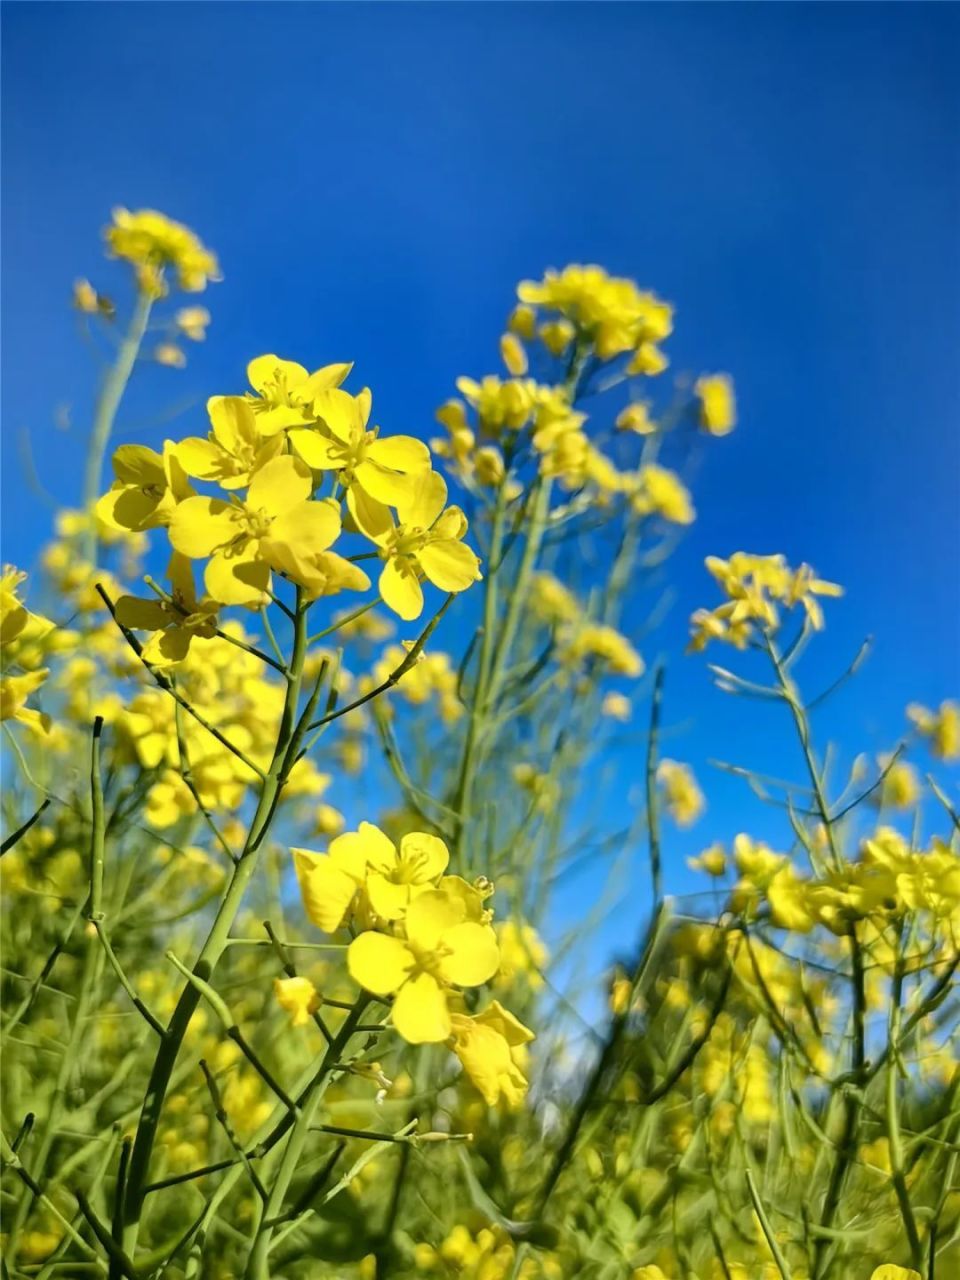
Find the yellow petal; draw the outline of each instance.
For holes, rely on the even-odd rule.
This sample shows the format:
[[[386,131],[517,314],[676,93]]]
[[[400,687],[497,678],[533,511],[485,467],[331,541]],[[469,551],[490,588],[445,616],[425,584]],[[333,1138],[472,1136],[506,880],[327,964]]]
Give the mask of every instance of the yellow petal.
[[[348,508],[359,531],[372,541],[382,545],[386,542],[395,527],[387,506],[369,496],[359,486],[350,486],[347,493]]]
[[[392,921],[402,918],[410,900],[410,890],[406,884],[396,884],[377,872],[370,872],[365,882],[365,890],[373,911],[384,920]]]
[[[452,1028],[444,991],[430,974],[423,973],[414,979],[405,983],[396,996],[393,1007],[393,1022],[396,1029],[404,1039],[413,1044],[442,1042],[450,1036]]]
[[[404,524],[426,529],[430,527],[440,514],[446,501],[447,487],[443,477],[437,472],[430,471],[419,475],[410,497],[398,510],[399,519]]]
[[[305,910],[312,923],[325,932],[332,933],[340,928],[357,892],[358,882],[341,868],[328,855],[314,855],[313,864],[309,867],[296,855],[306,851],[294,850],[295,863]]]
[[[307,370],[296,362],[284,360],[273,354],[267,354],[254,359],[247,365],[247,375],[251,386],[258,392],[262,392],[267,385],[276,383],[279,379],[285,381],[288,386],[293,386],[307,379]]]
[[[342,443],[322,435],[315,429],[305,427],[292,429],[288,433],[288,438],[299,456],[308,466],[315,470],[337,469],[343,467],[345,461]]]
[[[205,588],[212,599],[226,605],[256,605],[263,602],[270,583],[270,573],[268,564],[255,556],[256,544],[252,544],[245,554],[227,554],[219,551],[211,558],[204,572]]]
[[[433,952],[447,933],[464,920],[464,908],[461,900],[435,888],[419,895],[411,902],[405,921],[407,936],[415,950],[419,952]]]
[[[223,470],[224,461],[222,449],[214,442],[198,437],[188,437],[178,442],[176,449],[180,463],[187,475],[202,479],[213,479],[220,475]]]
[[[251,510],[263,512],[269,516],[278,517],[295,505],[308,499],[312,489],[312,479],[310,470],[304,462],[290,455],[284,455],[270,460],[252,477],[245,505]]]
[[[238,396],[216,396],[207,400],[207,410],[216,440],[228,453],[237,454],[241,448],[254,442],[258,435],[255,416],[251,406],[246,398]]]
[[[171,616],[158,599],[142,599],[124,594],[117,600],[115,608],[117,620],[122,626],[135,630],[157,630],[166,627],[171,620]]]
[[[423,608],[423,594],[417,574],[411,563],[405,559],[401,561],[394,558],[388,561],[380,575],[379,589],[385,603],[404,620],[412,620],[419,617]]]
[[[177,505],[173,512],[169,527],[169,537],[174,549],[191,558],[203,558],[230,541],[238,531],[239,512],[227,502],[218,499],[196,496],[186,499]]]
[[[329,500],[299,502],[292,505],[272,522],[268,539],[274,543],[284,543],[294,548],[300,555],[307,556],[325,551],[339,536],[341,529],[340,515],[337,506]]]
[[[112,529],[131,531],[142,531],[157,522],[156,517],[160,499],[154,494],[149,494],[137,487],[119,487],[110,490],[99,499],[96,505],[96,516]]]
[[[442,933],[441,944],[443,950],[450,952],[442,957],[440,964],[440,974],[446,981],[468,987],[480,985],[492,978],[499,966],[500,958],[495,934],[490,926],[467,921],[447,929]],[[417,904],[423,899],[418,897]]]
[[[399,939],[368,930],[360,934],[350,945],[347,952],[348,969],[352,978],[361,986],[376,995],[388,995],[398,990],[405,982],[416,964],[415,957],[406,944]]]
[[[315,398],[313,404],[313,413],[328,429],[334,437],[343,442],[349,442],[362,436],[364,423],[361,406],[355,397],[338,388],[331,388],[321,392]]]
[[[379,463],[369,460],[363,460],[354,469],[355,482],[376,502],[389,506],[398,507],[409,501],[416,477],[401,474],[383,467]]]
[[[368,457],[381,465],[396,471],[414,473],[429,470],[431,463],[430,449],[421,441],[410,436],[398,435],[378,438],[369,445],[366,452]]]
[[[330,854],[338,863],[362,880],[369,866],[381,871],[391,871],[397,864],[397,853],[394,844],[384,832],[374,824],[363,821],[356,832],[347,832],[336,838],[330,845]]]
[[[121,445],[114,452],[112,462],[115,475],[121,483],[145,487],[166,485],[162,456],[149,447],[138,445]]]
[[[459,592],[466,589],[481,577],[478,558],[472,550],[461,542],[443,539],[426,544],[417,554],[417,559],[428,579],[444,592]]]
[[[428,833],[418,832],[410,832],[402,838],[400,848],[400,861],[406,865],[411,876],[411,883],[422,884],[434,879],[444,872],[449,862],[449,852],[443,840]]]
[[[326,389],[339,387],[352,370],[354,364],[350,363],[333,363],[317,370],[310,374],[307,380],[308,395],[313,396]]]
[[[153,666],[162,669],[175,665],[180,662],[187,656],[193,636],[191,631],[183,627],[177,627],[173,629],[155,632],[143,646],[142,654],[144,659]]]

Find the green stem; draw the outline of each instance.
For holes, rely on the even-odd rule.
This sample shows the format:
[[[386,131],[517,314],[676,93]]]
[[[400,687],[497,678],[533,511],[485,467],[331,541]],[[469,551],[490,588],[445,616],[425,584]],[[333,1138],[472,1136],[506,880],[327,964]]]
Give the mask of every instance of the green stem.
[[[121,400],[130,378],[145,334],[154,299],[146,290],[138,293],[128,329],[118,348],[117,356],[103,383],[97,400],[86,463],[83,493],[83,510],[89,514],[101,491],[103,460]],[[96,564],[98,541],[95,523],[91,520],[84,541],[84,556],[89,563]]]
[[[257,855],[276,808],[288,765],[288,756],[296,744],[297,714],[307,647],[307,614],[302,595],[298,590],[294,624],[294,636],[288,685],[272,763],[263,783],[247,837],[208,936],[192,969],[201,982],[210,978],[228,943],[229,935],[259,861]],[[124,1205],[124,1251],[133,1258],[140,1225],[152,1151],[168,1086],[187,1029],[202,995],[196,986],[188,981],[183,988],[163,1038],[149,1079],[132,1151]]]
[[[318,1109],[326,1091],[332,1070],[339,1062],[346,1046],[356,1030],[368,1002],[367,997],[361,996],[326,1050],[321,1068],[308,1096],[302,1100],[299,1114],[292,1128],[259,1223],[245,1274],[248,1280],[269,1280],[270,1274],[268,1258],[274,1227],[282,1215],[283,1205],[293,1178],[302,1160],[304,1149]]]

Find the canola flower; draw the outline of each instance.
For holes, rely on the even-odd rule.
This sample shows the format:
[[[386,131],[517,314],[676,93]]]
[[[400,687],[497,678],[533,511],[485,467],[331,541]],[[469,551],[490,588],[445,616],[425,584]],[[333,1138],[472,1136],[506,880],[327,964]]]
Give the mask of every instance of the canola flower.
[[[693,430],[722,436],[737,419],[732,382],[715,373],[664,391],[671,309],[652,294],[596,268],[573,267],[522,286],[499,349],[507,373],[458,380],[460,397],[439,411],[448,438],[436,449],[372,426],[370,392],[348,390],[349,364],[314,367],[266,354],[190,422],[184,438],[116,449],[111,489],[61,516],[28,597],[16,570],[2,578],[3,711],[13,777],[4,860],[4,1263],[11,1276],[84,1267],[263,1279],[322,1267],[371,1280],[381,1264],[395,1275],[680,1277],[911,1280],[953,1260],[956,1060],[951,1035],[960,885],[949,783],[932,791],[911,753],[956,757],[956,702],[908,707],[909,738],[870,768],[864,756],[839,794],[821,762],[794,666],[803,646],[778,643],[783,620],[796,608],[804,641],[825,623],[820,602],[840,589],[778,556],[709,561],[725,600],[695,623],[695,634],[764,653],[807,777],[786,784],[783,835],[716,841],[687,861],[708,887],[677,904],[654,882],[654,911],[596,993],[562,985],[592,922],[584,890],[570,932],[558,927],[549,895],[570,876],[593,882],[611,842],[570,816],[589,785],[598,713],[605,743],[645,735],[643,659],[623,627],[620,604],[648,550],[662,558],[694,512],[681,453]],[[198,237],[159,215],[117,219],[114,252],[133,264],[141,304],[219,274]],[[647,785],[622,796],[638,819],[614,841],[616,855],[646,826],[667,880],[677,865],[674,828],[694,821],[706,800],[688,767],[663,757],[654,716],[646,740]],[[149,327],[180,354],[215,331],[206,307],[181,307]],[[409,633],[433,588],[451,598],[477,584],[477,605],[433,643],[437,618]],[[81,281],[74,302],[83,319],[111,323],[115,304]],[[715,667],[727,692],[758,691],[754,682]],[[150,547],[167,570],[139,586]],[[438,462],[467,495],[450,507]],[[605,388],[628,394],[607,412]],[[630,893],[617,909],[645,914]],[[111,1224],[123,1221],[122,1262]]]

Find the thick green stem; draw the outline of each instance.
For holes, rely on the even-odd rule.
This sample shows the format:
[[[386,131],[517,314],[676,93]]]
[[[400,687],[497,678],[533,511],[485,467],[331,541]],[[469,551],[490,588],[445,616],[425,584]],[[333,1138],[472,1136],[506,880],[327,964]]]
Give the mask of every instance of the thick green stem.
[[[137,297],[128,330],[119,346],[116,359],[106,376],[97,401],[86,463],[83,493],[83,510],[89,513],[101,491],[103,461],[118,409],[141,347],[154,299],[148,291],[141,291]],[[92,521],[85,538],[84,554],[89,563],[96,563],[98,538],[95,526]]]

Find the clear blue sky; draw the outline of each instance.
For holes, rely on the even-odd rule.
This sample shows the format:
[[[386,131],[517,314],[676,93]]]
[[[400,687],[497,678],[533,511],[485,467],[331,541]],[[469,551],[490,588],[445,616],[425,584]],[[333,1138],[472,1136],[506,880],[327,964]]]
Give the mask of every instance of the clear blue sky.
[[[156,206],[194,226],[221,255],[226,280],[207,294],[214,327],[185,372],[147,369],[127,415],[130,439],[149,407],[242,388],[245,359],[268,349],[314,364],[353,358],[387,429],[431,434],[433,410],[459,374],[490,371],[514,281],[571,260],[596,261],[654,288],[677,305],[677,331],[669,347],[676,368],[728,369],[737,377],[741,428],[711,448],[696,491],[700,518],[673,564],[679,602],[658,639],[672,653],[667,718],[688,731],[670,740],[670,753],[697,763],[711,798],[711,815],[675,845],[674,857],[739,829],[780,823],[732,780],[708,773],[710,755],[798,774],[796,754],[776,740],[769,710],[728,700],[711,688],[702,661],[678,657],[688,613],[710,599],[704,554],[780,550],[848,586],[809,665],[814,689],[844,666],[867,632],[878,638],[871,663],[823,716],[823,729],[856,749],[882,750],[897,739],[905,702],[957,696],[960,535],[957,354],[960,349],[959,10],[940,4],[552,4],[46,4],[3,5],[3,280],[4,558],[30,562],[50,517],[23,483],[12,442],[27,426],[44,482],[63,501],[75,501],[94,375],[67,303],[75,275],[110,284],[98,237],[111,205]],[[52,426],[55,406],[73,405],[70,431]]]

